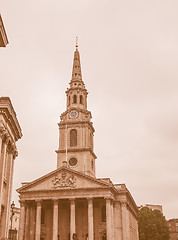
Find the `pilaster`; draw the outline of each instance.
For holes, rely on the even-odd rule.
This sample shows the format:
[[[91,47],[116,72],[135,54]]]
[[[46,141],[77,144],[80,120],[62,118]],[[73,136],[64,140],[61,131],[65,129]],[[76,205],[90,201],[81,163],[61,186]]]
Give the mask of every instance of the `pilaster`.
[[[18,240],[23,240],[24,238],[24,234],[25,220],[25,203],[24,201],[20,201],[20,216],[19,229]]]
[[[129,223],[128,211],[127,207],[127,203],[125,202],[121,202],[122,219],[122,228],[123,236],[123,240],[129,240],[130,238]]]

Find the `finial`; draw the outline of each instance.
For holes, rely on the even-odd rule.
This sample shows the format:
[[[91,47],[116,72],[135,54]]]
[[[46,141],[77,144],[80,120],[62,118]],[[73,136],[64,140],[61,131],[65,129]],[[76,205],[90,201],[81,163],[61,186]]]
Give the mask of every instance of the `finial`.
[[[76,35],[76,49],[78,49],[78,37]]]

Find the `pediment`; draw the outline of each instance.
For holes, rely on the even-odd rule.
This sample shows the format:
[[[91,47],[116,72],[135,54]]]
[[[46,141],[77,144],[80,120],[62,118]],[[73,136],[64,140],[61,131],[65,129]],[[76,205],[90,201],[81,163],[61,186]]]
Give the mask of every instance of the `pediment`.
[[[79,172],[70,169],[65,167],[62,167],[50,173],[45,175],[42,177],[37,179],[32,182],[28,183],[17,190],[19,193],[28,191],[51,191],[58,190],[77,189],[98,188],[107,188],[111,186],[112,185],[102,181],[95,178]]]

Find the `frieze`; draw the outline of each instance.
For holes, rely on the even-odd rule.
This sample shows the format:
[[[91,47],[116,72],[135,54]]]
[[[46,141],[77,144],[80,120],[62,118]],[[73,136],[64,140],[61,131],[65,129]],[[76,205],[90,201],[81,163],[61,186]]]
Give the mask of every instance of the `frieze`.
[[[55,176],[52,180],[52,184],[53,184],[52,188],[75,188],[76,186],[76,179],[74,175],[75,174],[67,174],[64,170],[61,174],[60,176],[59,174]]]

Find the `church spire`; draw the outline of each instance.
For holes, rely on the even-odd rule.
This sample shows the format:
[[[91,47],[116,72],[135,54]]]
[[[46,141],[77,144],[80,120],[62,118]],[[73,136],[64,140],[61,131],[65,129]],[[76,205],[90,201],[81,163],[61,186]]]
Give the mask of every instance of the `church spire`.
[[[71,82],[74,81],[82,81],[81,67],[80,60],[80,55],[78,49],[78,37],[76,37],[76,49],[74,53],[73,67],[72,74],[72,78]]]

